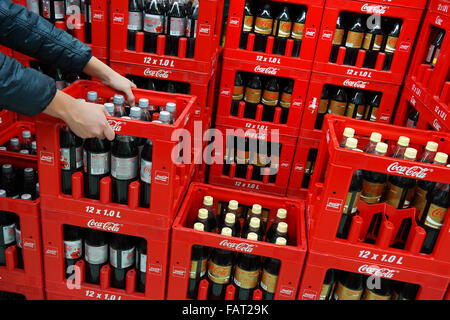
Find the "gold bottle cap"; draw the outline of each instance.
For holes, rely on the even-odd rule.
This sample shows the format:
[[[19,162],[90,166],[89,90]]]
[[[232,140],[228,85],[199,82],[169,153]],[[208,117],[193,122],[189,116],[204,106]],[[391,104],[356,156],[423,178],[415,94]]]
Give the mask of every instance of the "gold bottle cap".
[[[417,150],[413,148],[406,148],[405,155],[405,159],[412,160],[416,160],[417,152]]]
[[[281,233],[286,233],[288,229],[288,224],[284,222],[280,222],[277,227],[277,231]]]
[[[206,209],[202,208],[200,209],[199,209],[198,213],[198,217],[201,219],[207,219],[208,217],[208,211]]]
[[[345,147],[349,149],[353,149],[357,148],[358,140],[354,138],[348,138],[346,142],[346,143]]]
[[[247,239],[250,240],[252,240],[257,241],[258,239],[258,235],[256,233],[252,232],[251,232],[247,235]]]
[[[231,213],[227,213],[225,218],[225,222],[233,224],[234,222],[235,224],[236,218],[235,214]]]
[[[343,136],[348,138],[352,138],[354,136],[355,130],[352,128],[348,127],[347,126],[344,130]]]
[[[250,221],[250,227],[257,228],[261,227],[260,226],[260,219],[256,217],[252,217]]]
[[[410,139],[410,138],[404,136],[400,136],[398,140],[398,143],[397,144],[401,146],[406,147],[409,145]]]
[[[209,196],[205,196],[203,202],[204,205],[209,206],[213,205],[213,197]]]
[[[221,233],[221,235],[230,236],[232,236],[232,232],[231,228],[227,227],[223,227],[225,228],[222,228]]]
[[[235,200],[230,200],[229,203],[228,208],[232,210],[236,210],[238,209],[238,205],[239,205],[237,201]]]
[[[370,139],[371,142],[377,143],[381,141],[382,137],[382,135],[380,133],[376,132],[372,132]]]
[[[204,231],[204,227],[203,223],[198,222],[194,224],[194,230],[200,231]]]
[[[441,152],[437,152],[434,159],[434,162],[437,162],[445,165],[446,164],[447,164],[448,159],[448,155],[445,153]]]
[[[387,144],[382,142],[378,142],[376,146],[376,149],[375,150],[377,153],[386,154],[388,147],[388,145]]]
[[[279,208],[277,212],[276,217],[280,219],[285,219],[287,215],[287,210],[283,208]]]
[[[281,237],[277,237],[275,244],[278,245],[287,245],[287,242],[285,238]]]
[[[427,150],[431,152],[436,152],[438,148],[438,143],[432,141],[428,141],[426,146],[426,150]]]
[[[262,206],[258,204],[254,204],[252,207],[252,213],[255,214],[261,214],[262,210]]]

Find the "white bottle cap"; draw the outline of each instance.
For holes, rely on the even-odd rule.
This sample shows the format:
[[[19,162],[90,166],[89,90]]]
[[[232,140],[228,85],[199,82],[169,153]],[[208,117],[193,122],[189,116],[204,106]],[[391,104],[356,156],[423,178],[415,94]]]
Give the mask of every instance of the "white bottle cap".
[[[204,231],[204,225],[202,223],[198,222],[194,224],[194,230],[200,231]]]
[[[378,142],[376,146],[376,147],[375,151],[378,153],[382,154],[386,154],[388,149],[388,145],[387,144],[382,142]]]
[[[24,154],[29,154],[29,150],[25,149],[23,149],[19,151],[19,153]]]
[[[417,152],[417,150],[413,148],[406,148],[405,155],[404,154],[405,159],[412,160],[416,160]]]
[[[232,229],[228,227],[224,227],[223,229],[222,227],[221,234],[221,235],[230,236],[232,236]]]
[[[23,194],[21,197],[22,200],[31,200],[31,195],[29,194]]]
[[[87,94],[87,100],[91,102],[96,102],[98,98],[97,92],[93,91],[89,91]]]
[[[346,143],[345,147],[349,149],[353,149],[357,148],[358,140],[354,138],[348,138],[346,142]]]
[[[114,104],[112,103],[105,103],[104,106],[110,115],[112,115],[114,112]]]
[[[253,204],[252,209],[252,213],[257,215],[261,214],[262,210],[262,206],[258,204]]]
[[[436,152],[438,148],[438,143],[437,143],[433,141],[428,141],[426,146],[426,150],[430,151],[431,152]]]
[[[12,138],[11,140],[10,138],[10,143],[15,146],[19,145],[19,139],[17,138]]]
[[[147,108],[149,105],[149,100],[145,98],[141,98],[139,101],[139,107],[142,108]]]
[[[125,100],[123,95],[117,94],[115,94],[113,100],[114,104],[123,104]]]
[[[4,189],[0,189],[0,197],[6,197],[6,191]]]
[[[260,226],[260,219],[256,217],[252,217],[250,221],[250,227],[255,228],[259,228]]]
[[[343,136],[348,138],[352,138],[354,136],[355,130],[352,128],[348,127],[347,126],[344,130]]]
[[[448,159],[448,155],[446,153],[438,152],[437,152],[433,161],[444,165],[447,164]]]
[[[286,245],[287,243],[286,239],[282,237],[277,237],[275,244],[278,245]]]
[[[285,219],[287,215],[287,210],[283,208],[279,208],[277,212],[276,217],[280,219]]]
[[[229,209],[233,210],[237,210],[238,208],[238,202],[235,200],[230,200],[228,206]]]
[[[166,111],[170,112],[171,113],[175,112],[176,110],[176,104],[172,102],[168,102],[166,105]]]
[[[198,213],[198,217],[201,219],[207,219],[208,217],[208,211],[206,209],[202,208],[200,209],[199,209]]]
[[[159,116],[159,120],[163,123],[167,123],[166,124],[170,122],[171,117],[169,112],[165,111],[161,111]]]
[[[250,240],[257,241],[258,239],[258,235],[256,233],[252,232],[251,232],[247,235],[247,239]]]
[[[371,142],[377,143],[381,141],[382,137],[382,135],[380,133],[376,132],[372,132],[370,139]]]
[[[140,120],[141,114],[141,108],[137,107],[131,107],[130,110],[130,118],[134,119],[135,120]]]
[[[236,219],[236,218],[235,214],[231,213],[227,213],[225,219],[225,220],[227,223],[231,223],[231,224],[235,223]]]
[[[24,130],[22,133],[22,137],[25,138],[31,138],[31,132],[28,130]]]
[[[204,205],[209,206],[213,205],[213,197],[209,196],[205,196],[203,202]]]
[[[284,222],[280,222],[277,227],[277,231],[281,233],[286,233],[288,229],[288,224]]]
[[[397,144],[401,146],[406,147],[409,145],[410,139],[410,138],[404,136],[400,136],[398,140],[398,143]]]

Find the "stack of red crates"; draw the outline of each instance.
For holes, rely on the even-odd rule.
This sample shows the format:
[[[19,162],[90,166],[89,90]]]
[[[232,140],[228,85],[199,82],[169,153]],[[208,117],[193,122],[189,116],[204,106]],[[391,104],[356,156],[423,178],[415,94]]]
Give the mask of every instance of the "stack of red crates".
[[[423,23],[422,28],[415,47],[415,52],[410,65],[408,74],[402,96],[398,107],[395,124],[402,125],[407,125],[408,118],[413,118],[417,127],[431,129],[439,131],[450,131],[450,125],[449,109],[450,97],[449,59],[450,49],[450,2],[443,0],[433,0],[429,4]],[[414,112],[418,112],[418,120],[411,116]]]
[[[325,123],[315,170],[312,178],[308,202],[307,216],[309,251],[298,297],[300,299],[319,299],[327,270],[336,269],[398,281],[411,283],[421,286],[415,299],[443,299],[449,283],[450,269],[450,257],[448,249],[450,238],[450,218],[445,219],[431,254],[420,253],[427,231],[416,222],[416,208],[397,209],[385,203],[367,205],[361,200],[358,205],[359,214],[354,215],[349,226],[348,236],[344,239],[336,237],[354,170],[365,170],[394,175],[412,176],[416,179],[447,183],[450,179],[450,169],[444,166],[415,162],[345,149],[339,146],[344,129],[348,127],[355,129],[355,136],[358,140],[358,148],[364,148],[372,132],[379,132],[389,147],[387,154],[391,154],[400,135],[410,137],[412,146],[421,152],[428,141],[438,142],[440,152],[450,153],[449,134],[400,127],[377,123],[367,126],[364,121],[351,119],[339,116],[327,116]],[[410,218],[411,227],[402,249],[392,247],[404,220]],[[371,224],[375,215],[381,213],[380,227],[378,233],[373,234]],[[368,234],[375,237],[370,243],[366,238]]]
[[[327,86],[330,97],[334,94],[336,86],[343,88],[347,93],[347,100],[351,99],[349,92],[357,90],[363,92],[367,100],[377,92],[382,95],[374,122],[391,123],[394,117],[394,108],[407,66],[426,1],[373,1],[327,0],[325,4],[317,45],[310,82],[301,124],[301,128],[289,184],[288,195],[297,196],[304,195],[309,185],[309,180],[314,170],[315,158],[319,144],[321,132],[320,125],[316,126],[316,121],[324,87]],[[391,27],[384,28],[386,18],[400,20],[402,23],[391,65],[390,70],[383,70],[386,54],[381,51],[373,64],[374,68],[363,67],[367,51],[361,49],[355,53],[355,65],[345,65],[346,50],[344,46],[332,48],[337,28],[337,21],[339,16],[343,17],[344,25],[353,22],[357,15],[381,15],[381,26],[385,33],[386,40]],[[332,50],[337,50],[336,63],[329,62]],[[345,40],[347,32],[343,34]],[[366,19],[362,19],[363,25]],[[335,89],[330,90],[330,86]]]

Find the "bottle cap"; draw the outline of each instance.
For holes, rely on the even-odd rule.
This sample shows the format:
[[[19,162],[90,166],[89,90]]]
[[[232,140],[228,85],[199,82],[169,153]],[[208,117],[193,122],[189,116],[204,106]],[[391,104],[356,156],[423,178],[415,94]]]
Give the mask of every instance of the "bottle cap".
[[[10,143],[15,146],[18,145],[19,145],[19,139],[17,138],[12,138],[11,140],[10,138]]]
[[[89,91],[87,94],[87,100],[92,102],[96,102],[98,98],[97,92],[93,91]]]
[[[260,226],[260,219],[256,217],[252,217],[250,221],[250,227],[257,228],[261,227]]]
[[[277,212],[276,217],[280,219],[285,219],[287,215],[287,210],[283,208],[279,208]]]
[[[251,232],[247,235],[247,239],[250,240],[257,241],[258,239],[258,235],[256,233],[252,232]]]
[[[31,200],[31,195],[29,194],[23,194],[21,197],[22,200]]]
[[[448,155],[446,153],[438,152],[437,152],[435,156],[434,161],[435,162],[446,165],[448,160]]]
[[[275,244],[278,245],[286,245],[287,243],[286,239],[282,237],[277,237],[276,240]]]
[[[114,112],[114,104],[112,103],[105,103],[104,106],[110,115],[112,115]]]
[[[194,230],[200,231],[204,231],[204,227],[203,223],[198,222],[194,224]]]
[[[166,105],[166,111],[170,112],[171,113],[175,112],[176,110],[176,104],[172,102],[168,102]]]
[[[406,147],[409,145],[410,140],[409,138],[404,136],[400,136],[398,140],[398,143],[397,144],[401,146]]]
[[[36,183],[36,191],[39,192],[39,183]]]
[[[280,222],[277,227],[277,231],[281,233],[286,233],[288,228],[288,224],[284,222]]]
[[[32,141],[32,144],[31,145],[33,150],[37,149],[37,146],[36,141]]]
[[[209,206],[213,205],[213,197],[209,196],[205,196],[203,202],[204,205]]]
[[[262,210],[262,206],[258,204],[253,204],[252,208],[252,212],[253,214],[257,214],[257,215],[261,214]]]
[[[236,216],[232,213],[227,213],[225,218],[225,222],[232,224],[235,223],[236,220]]]
[[[34,173],[34,169],[29,167],[24,169],[24,173]]]
[[[346,142],[346,143],[345,147],[349,149],[353,149],[357,148],[357,146],[358,140],[354,138],[348,138]]]
[[[433,141],[428,141],[425,149],[428,151],[432,152],[436,152],[438,148],[438,143],[437,143]]]
[[[222,228],[221,233],[221,235],[230,236],[232,236],[232,232],[231,228],[227,227],[223,227],[225,228]]]
[[[348,127],[347,126],[344,130],[343,136],[348,138],[352,138],[354,136],[355,130],[352,128]]]
[[[228,206],[229,209],[233,210],[237,210],[238,208],[238,202],[235,200],[230,200]]]
[[[4,189],[0,189],[0,197],[6,197],[6,191]]]
[[[371,142],[373,142],[377,143],[381,141],[382,137],[382,135],[380,133],[376,132],[372,132],[370,139]]]
[[[202,208],[200,209],[199,209],[198,213],[198,217],[201,219],[207,219],[208,217],[208,211],[206,209]]]
[[[138,119],[139,120],[141,116],[141,109],[138,107],[131,107],[130,110],[130,118],[134,119]]]
[[[417,150],[413,148],[406,148],[405,155],[404,154],[405,159],[412,160],[416,160],[417,152]]]
[[[3,172],[7,172],[12,171],[12,165],[10,164],[6,164],[2,165],[2,170]]]
[[[29,150],[23,149],[19,151],[19,153],[24,154],[29,154]]]
[[[386,154],[387,152],[388,146],[387,144],[382,142],[378,142],[376,146],[375,152],[376,151],[377,153]]]
[[[117,94],[115,94],[113,100],[114,104],[123,104],[125,100],[123,95]]]
[[[145,98],[141,98],[139,101],[139,107],[142,108],[147,108],[149,105],[149,100]]]
[[[31,138],[31,132],[28,130],[24,130],[22,133],[23,138]]]
[[[159,115],[159,120],[164,123],[166,123],[170,122],[170,113],[166,111],[161,111]]]

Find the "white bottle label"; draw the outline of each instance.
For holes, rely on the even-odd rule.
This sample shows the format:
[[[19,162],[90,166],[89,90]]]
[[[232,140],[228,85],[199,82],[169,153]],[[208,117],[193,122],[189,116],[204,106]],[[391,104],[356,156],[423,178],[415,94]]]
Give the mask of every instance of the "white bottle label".
[[[141,164],[140,177],[142,181],[146,183],[151,184],[151,178],[152,166],[152,162],[141,159]]]
[[[91,175],[103,175],[109,173],[110,163],[110,154],[109,152],[105,153],[87,153],[85,150],[84,155],[84,168],[85,172]],[[89,164],[89,169],[88,167]]]
[[[161,15],[145,14],[144,23],[144,31],[152,33],[159,33],[157,34],[163,33],[164,21],[164,16]]]
[[[39,5],[38,0],[27,0],[26,3],[27,10],[39,15],[40,14],[39,9]]]
[[[82,256],[82,241],[83,240],[79,239],[78,240],[70,241],[64,241],[64,246],[65,258],[68,259],[76,259]]]
[[[119,158],[111,155],[111,175],[115,178],[121,180],[128,180],[136,178],[137,174],[138,166],[137,157],[129,158]]]
[[[54,1],[55,15],[55,19],[64,19],[65,12],[64,7],[64,1]]]
[[[142,253],[141,253],[137,256],[136,263],[136,269],[143,273],[146,273],[147,255]]]
[[[50,19],[51,17],[51,11],[50,0],[44,0],[40,3],[42,3],[42,7],[43,17],[47,19]]]
[[[10,224],[12,225],[5,226],[2,228],[3,234],[3,240],[5,245],[8,245],[14,242],[15,240],[15,224]]]
[[[15,235],[17,246],[20,248],[22,248],[22,239],[21,230],[20,230],[16,228],[15,229]]]
[[[133,265],[135,261],[135,251],[134,247],[128,250],[115,250],[114,248],[110,247],[110,264],[115,268],[121,269],[126,268],[127,268]]]
[[[61,165],[63,170],[70,170],[71,159],[70,148],[60,148],[61,158]],[[76,160],[75,158],[76,163],[75,164],[77,169],[82,167],[83,165],[83,150],[81,146],[77,147],[75,152]]]
[[[170,17],[170,35],[173,36],[184,36],[185,28],[186,30],[185,25],[186,21],[185,18],[176,18],[172,17],[171,19]]]
[[[128,23],[128,30],[138,31],[142,30],[142,12],[129,12]]]
[[[102,246],[89,246],[86,242],[85,245],[85,258],[87,263],[99,265],[100,264],[106,263],[108,258],[108,245],[106,244]]]

